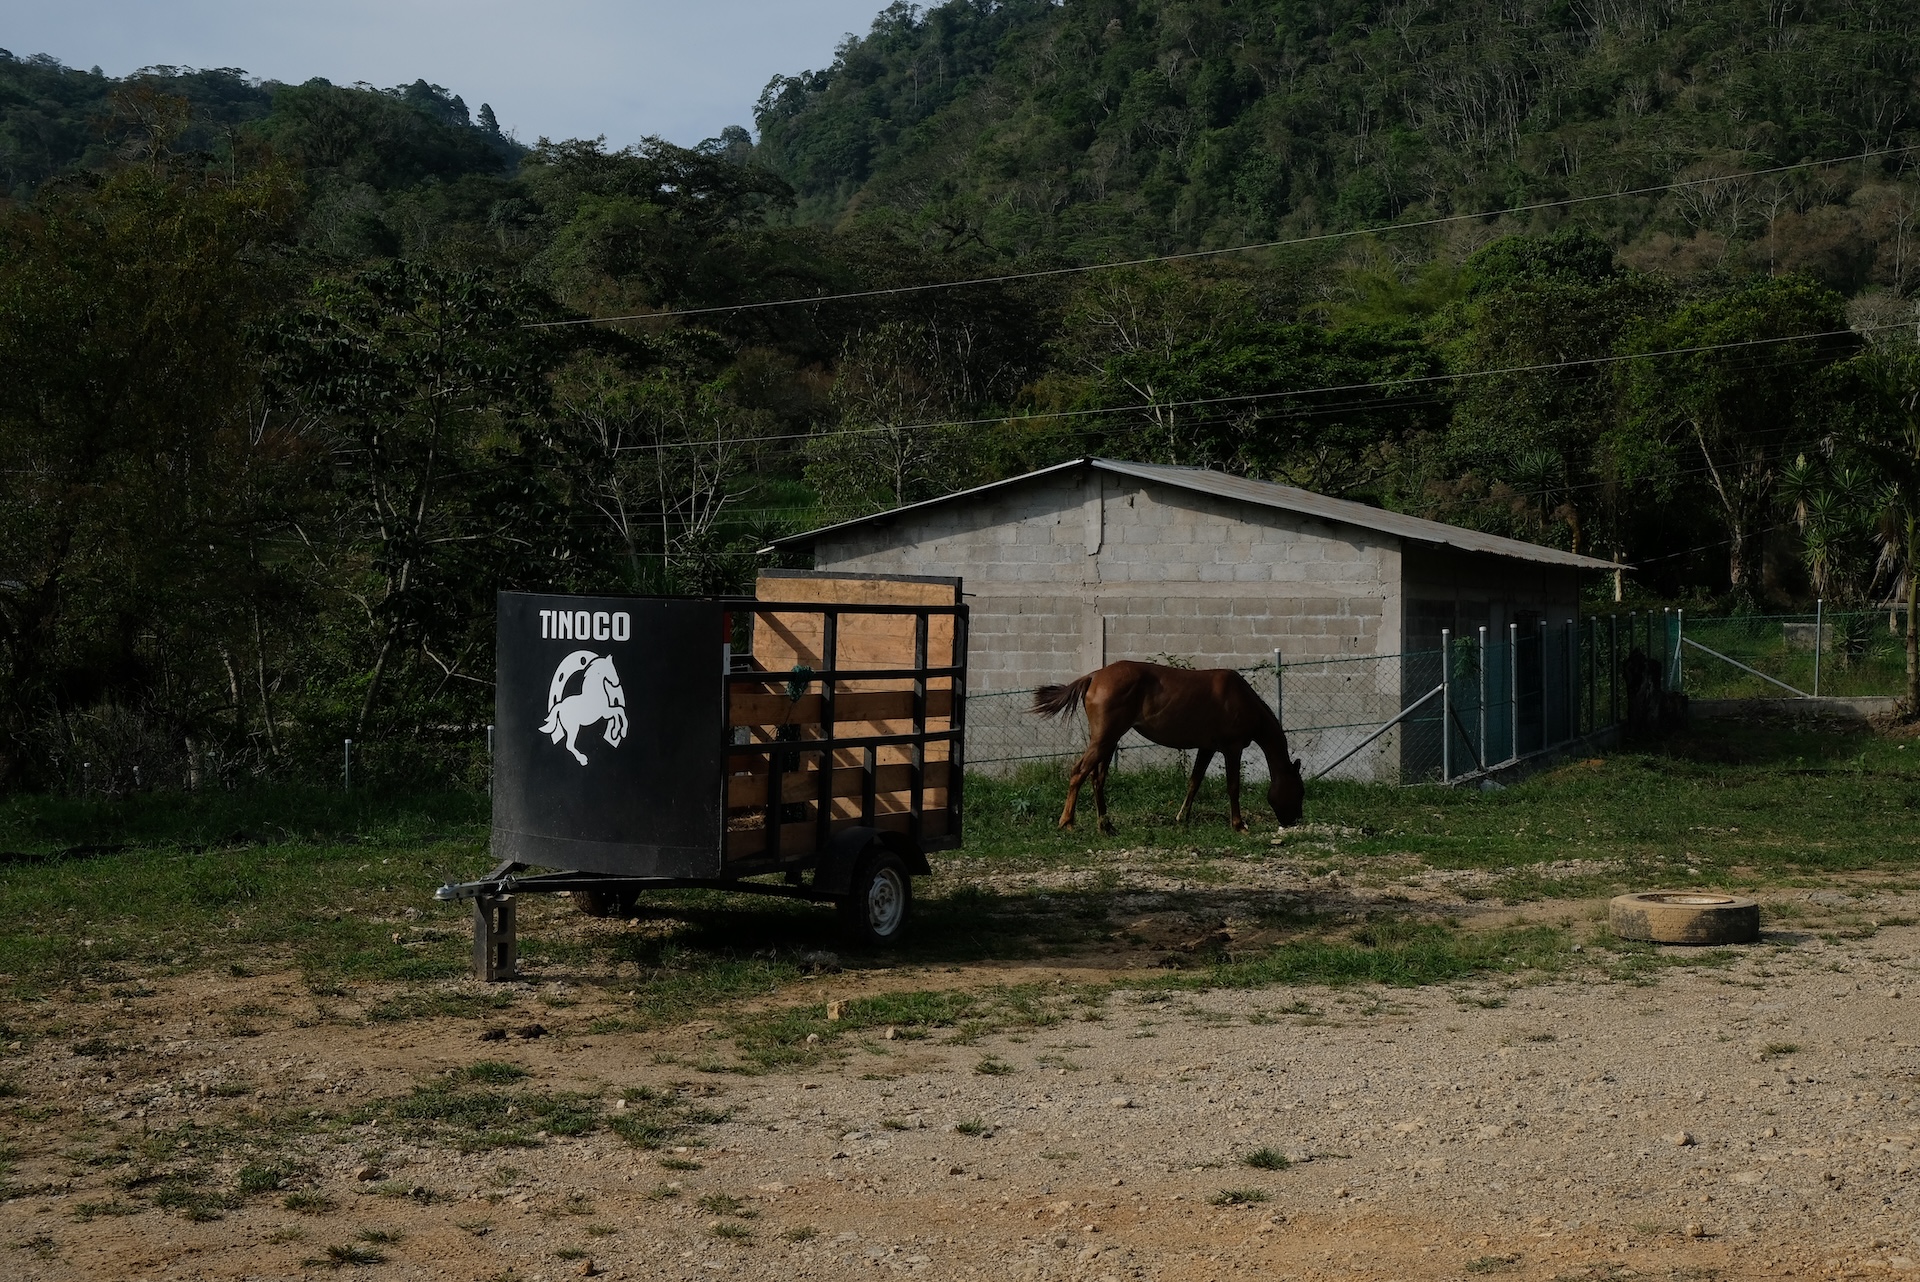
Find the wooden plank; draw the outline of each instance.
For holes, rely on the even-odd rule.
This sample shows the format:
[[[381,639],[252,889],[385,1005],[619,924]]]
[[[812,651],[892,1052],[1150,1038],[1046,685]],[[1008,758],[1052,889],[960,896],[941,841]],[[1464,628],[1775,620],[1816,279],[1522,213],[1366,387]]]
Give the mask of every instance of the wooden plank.
[[[782,693],[755,693],[748,691],[735,690],[729,696],[729,724],[733,726],[796,725],[818,725],[821,721],[825,703],[820,694],[806,694],[794,701]],[[854,724],[911,719],[914,695],[910,689],[838,693],[836,697],[836,738],[872,733],[904,733],[908,731],[855,731],[849,727]],[[953,700],[951,689],[928,692],[927,701],[928,716],[934,718],[950,718]]]
[[[919,582],[883,576],[849,578],[826,575],[776,575],[762,572],[756,579],[755,596],[761,600],[831,604],[942,605],[960,604],[959,585],[955,582]]]
[[[768,777],[764,768],[756,772],[729,775],[726,803],[728,807],[737,808],[765,805]],[[792,803],[816,801],[819,796],[819,772],[817,768],[782,773],[782,801]],[[832,798],[860,799],[864,783],[864,769],[857,765],[842,765],[832,772]],[[904,791],[910,784],[909,766],[905,763],[880,765],[876,770],[876,791],[881,795]],[[927,764],[926,775],[929,787],[944,787],[948,780],[949,763],[944,760]]]
[[[814,847],[817,830],[815,822],[809,821],[783,824],[781,846],[784,862],[808,862],[819,853]],[[725,858],[730,861],[757,855],[766,849],[764,828],[753,828],[729,832],[726,837]],[[882,831],[907,832],[910,816],[902,812],[877,816],[873,826]],[[923,835],[928,838],[946,836],[946,812],[927,813],[923,825]],[[832,831],[837,832],[860,823],[857,815],[832,820]]]

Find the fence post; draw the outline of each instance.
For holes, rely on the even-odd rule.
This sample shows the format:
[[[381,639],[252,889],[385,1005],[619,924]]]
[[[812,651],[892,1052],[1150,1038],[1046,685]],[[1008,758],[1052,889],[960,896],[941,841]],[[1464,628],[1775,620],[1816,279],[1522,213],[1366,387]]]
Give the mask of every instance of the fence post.
[[[1276,719],[1281,725],[1284,732],[1283,702],[1284,698],[1283,659],[1282,651],[1277,648],[1273,651],[1276,680],[1274,708]]]
[[[494,793],[494,750],[495,726],[490,723],[487,727],[486,745],[489,766],[488,785],[487,791],[490,798]]]
[[[343,741],[343,791],[350,792],[351,788],[351,773],[353,740],[348,738]]]
[[[1813,697],[1818,698],[1820,694],[1821,668],[1823,632],[1823,598],[1816,598],[1816,621],[1812,691]]]
[[[1442,783],[1450,781],[1450,740],[1451,685],[1450,680],[1451,661],[1450,640],[1451,634],[1449,629],[1442,629],[1440,634],[1441,646],[1441,712],[1440,716]]]
[[[1684,634],[1684,608],[1675,610],[1672,665],[1673,677],[1672,689],[1676,692],[1683,690],[1684,672],[1683,650]]]
[[[1487,629],[1484,624],[1478,628],[1479,652],[1478,687],[1478,741],[1475,760],[1482,771],[1486,768],[1488,751],[1487,736]]]
[[[1619,721],[1618,698],[1618,670],[1619,666],[1618,647],[1618,613],[1610,615],[1608,655],[1609,691],[1609,726],[1617,725]]]
[[[1509,760],[1518,760],[1519,754],[1518,727],[1518,640],[1517,623],[1509,622],[1509,713],[1510,749]]]
[[[1566,732],[1566,742],[1578,738],[1580,722],[1581,694],[1576,627],[1575,621],[1570,619],[1566,621],[1564,651],[1567,667],[1563,682],[1568,700],[1569,713]]]

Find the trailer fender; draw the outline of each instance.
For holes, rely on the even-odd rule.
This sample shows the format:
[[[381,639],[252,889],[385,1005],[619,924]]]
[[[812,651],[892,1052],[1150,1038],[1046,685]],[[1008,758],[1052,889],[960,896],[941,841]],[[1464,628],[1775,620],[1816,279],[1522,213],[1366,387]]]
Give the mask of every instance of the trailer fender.
[[[900,856],[911,875],[931,875],[931,869],[924,853],[903,834],[879,831],[863,826],[855,826],[841,831],[833,836],[815,873],[814,889],[828,895],[843,895],[849,892],[860,858],[876,845]]]

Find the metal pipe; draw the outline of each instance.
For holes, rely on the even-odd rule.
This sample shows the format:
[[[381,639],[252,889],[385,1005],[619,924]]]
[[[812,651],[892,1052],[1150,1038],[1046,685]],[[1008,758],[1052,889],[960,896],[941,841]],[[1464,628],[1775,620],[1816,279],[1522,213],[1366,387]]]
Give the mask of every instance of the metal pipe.
[[[1440,719],[1442,768],[1442,783],[1450,781],[1451,705],[1451,687],[1450,680],[1451,658],[1450,641],[1451,633],[1449,629],[1441,629],[1441,715]]]
[[[1476,752],[1476,762],[1481,769],[1485,768],[1488,750],[1487,737],[1486,687],[1487,683],[1487,628],[1483,625],[1478,628],[1479,650],[1478,692],[1479,696],[1478,725],[1478,742]]]
[[[1823,598],[1816,598],[1816,625],[1814,643],[1813,688],[1813,696],[1817,698],[1820,691],[1823,630]]]
[[[1274,708],[1276,719],[1281,725],[1284,733],[1283,694],[1283,658],[1282,651],[1277,648],[1273,651],[1276,681],[1275,690],[1275,703]]]
[[[488,787],[488,795],[492,797],[494,790],[494,754],[495,726],[490,723],[487,727],[487,753],[489,764]]]
[[[1342,764],[1389,730],[1403,721],[1441,691],[1441,687],[1437,686],[1405,708],[1391,720],[1381,726],[1342,756],[1310,777],[1310,780],[1317,780]]]
[[[1684,640],[1684,608],[1675,610],[1673,658],[1673,680],[1671,689],[1676,692],[1683,690],[1684,676],[1684,666],[1682,644]]]
[[[1519,756],[1518,733],[1517,721],[1518,717],[1518,630],[1516,622],[1509,622],[1509,665],[1510,751],[1509,760],[1517,760]]]
[[[351,788],[351,772],[353,740],[348,738],[343,741],[343,791],[350,792]]]

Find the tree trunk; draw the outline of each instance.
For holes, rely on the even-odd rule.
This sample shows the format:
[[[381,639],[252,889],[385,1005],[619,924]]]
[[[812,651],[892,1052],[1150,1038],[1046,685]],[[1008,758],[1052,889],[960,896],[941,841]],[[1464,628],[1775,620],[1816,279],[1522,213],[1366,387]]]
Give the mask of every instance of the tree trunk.
[[[1906,548],[1907,610],[1905,648],[1907,685],[1904,711],[1908,720],[1920,715],[1920,631],[1915,628],[1920,617],[1920,573],[1916,573],[1915,554],[1920,548],[1920,518],[1910,511],[1906,517]]]

